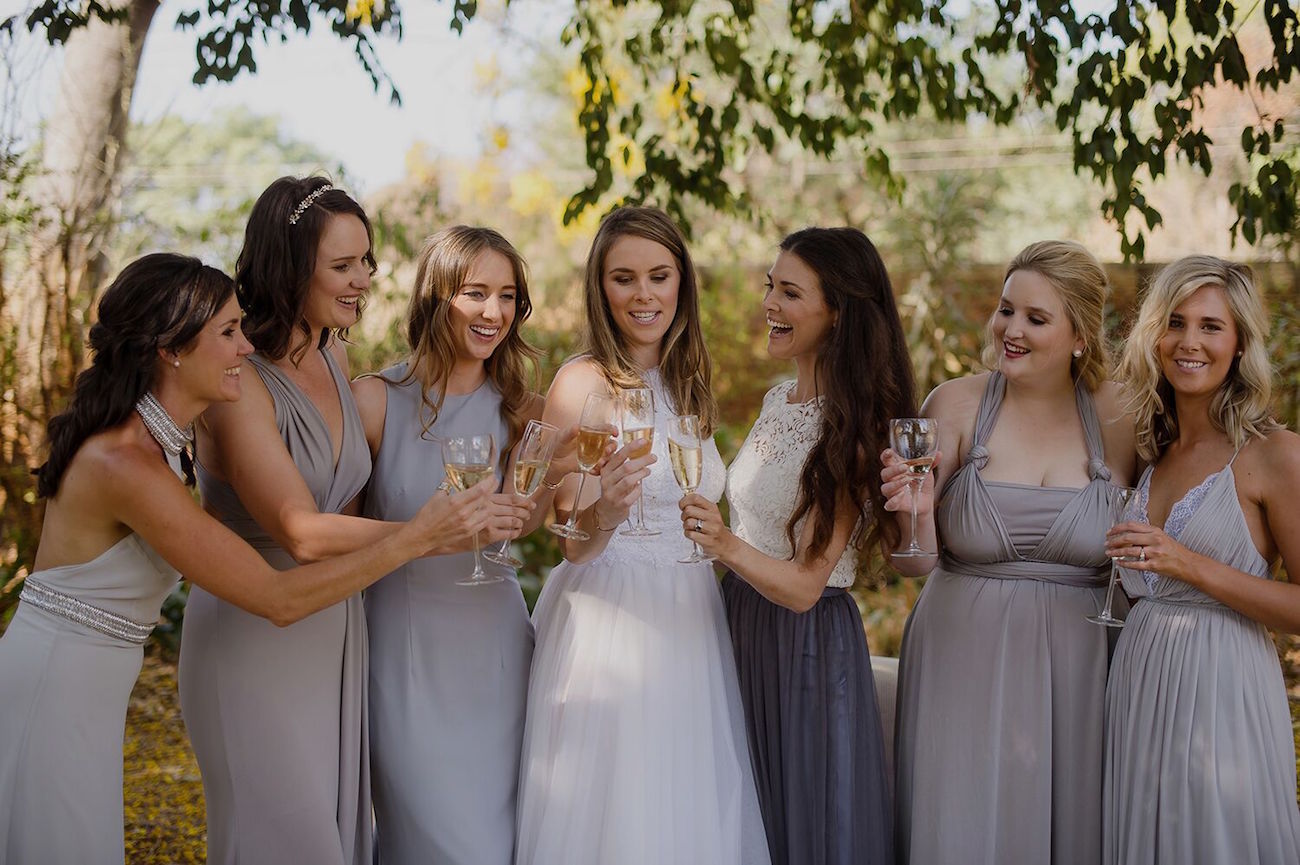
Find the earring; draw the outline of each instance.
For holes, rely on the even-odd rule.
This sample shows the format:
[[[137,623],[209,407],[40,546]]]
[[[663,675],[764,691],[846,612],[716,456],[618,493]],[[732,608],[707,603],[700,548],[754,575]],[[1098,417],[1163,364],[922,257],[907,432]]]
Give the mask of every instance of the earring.
[[[1238,350],[1235,354],[1235,357],[1240,358],[1243,356],[1243,351]]]
[[[1083,354],[1083,349],[1077,349],[1072,352],[1073,358],[1081,358]]]
[[[181,364],[180,363],[179,359],[174,359],[171,365],[175,368],[179,368]]]

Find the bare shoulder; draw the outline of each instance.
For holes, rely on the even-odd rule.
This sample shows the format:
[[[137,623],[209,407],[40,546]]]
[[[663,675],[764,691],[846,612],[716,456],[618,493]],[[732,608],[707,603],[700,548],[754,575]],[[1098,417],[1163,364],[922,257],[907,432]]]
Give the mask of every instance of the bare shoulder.
[[[1300,435],[1286,429],[1279,429],[1249,443],[1242,449],[1234,467],[1238,475],[1245,473],[1256,474],[1267,480],[1268,484],[1283,490],[1291,497],[1300,482]]]
[[[363,418],[370,416],[382,416],[386,410],[387,394],[388,386],[384,379],[377,375],[368,374],[357,377],[351,381],[350,387],[359,410]]]
[[[558,399],[565,401],[585,400],[586,395],[594,391],[608,391],[608,386],[599,365],[591,358],[581,357],[564,364],[557,373],[547,394],[547,401]]]
[[[1133,416],[1127,409],[1127,391],[1121,383],[1114,381],[1108,380],[1101,383],[1093,393],[1093,402],[1100,422],[1104,425],[1116,425],[1126,428],[1131,431],[1133,427]]]
[[[214,430],[231,425],[246,426],[251,423],[256,424],[270,423],[274,426],[274,403],[267,387],[256,365],[246,362],[241,366],[240,379],[241,394],[239,400],[211,403],[200,417],[200,424]]]
[[[921,412],[924,416],[933,417],[941,421],[956,422],[963,422],[974,416],[987,385],[991,373],[985,372],[946,381],[936,386],[927,397],[922,406]]]

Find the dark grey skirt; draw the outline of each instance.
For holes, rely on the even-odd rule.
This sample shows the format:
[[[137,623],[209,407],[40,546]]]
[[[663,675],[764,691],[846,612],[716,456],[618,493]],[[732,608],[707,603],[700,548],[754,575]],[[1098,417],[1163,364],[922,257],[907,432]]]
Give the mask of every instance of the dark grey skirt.
[[[893,862],[892,811],[885,771],[884,748],[867,643],[856,603],[845,590],[828,588],[812,610],[800,614],[770,602],[734,573],[728,573],[721,584],[735,653],[756,782],[773,865],[885,865]]]

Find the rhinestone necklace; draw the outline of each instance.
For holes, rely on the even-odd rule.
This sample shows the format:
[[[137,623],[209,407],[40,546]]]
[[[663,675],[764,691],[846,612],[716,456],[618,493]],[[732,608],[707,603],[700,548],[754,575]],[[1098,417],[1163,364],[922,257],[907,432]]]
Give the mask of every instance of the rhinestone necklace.
[[[168,456],[176,457],[194,440],[193,424],[183,430],[175,422],[150,391],[146,391],[137,401],[135,408],[152,437],[158,442]]]

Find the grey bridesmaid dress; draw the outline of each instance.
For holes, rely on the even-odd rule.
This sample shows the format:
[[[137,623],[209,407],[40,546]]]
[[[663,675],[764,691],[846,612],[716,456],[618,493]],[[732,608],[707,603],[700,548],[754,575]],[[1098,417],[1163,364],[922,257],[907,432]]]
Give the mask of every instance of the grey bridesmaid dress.
[[[371,820],[366,714],[366,632],[361,598],[358,594],[282,629],[194,586],[187,605],[179,666],[181,708],[203,778],[207,815],[209,864],[217,865],[278,865],[301,862],[316,865],[359,865],[371,856]],[[329,429],[316,407],[279,369],[256,353],[248,357],[272,395],[278,430],[322,513],[338,512],[361,490],[370,473],[370,454],[349,384],[329,353],[322,352],[336,382],[343,412],[342,448],[335,466]],[[197,466],[197,476],[205,506],[279,570],[297,564],[248,514],[231,487]]]
[[[157,619],[161,604],[180,576],[137,535],[129,534],[90,562],[37,571],[28,577],[19,604],[0,644],[0,865],[75,863],[79,865],[120,865],[124,860],[123,797],[123,738],[128,699],[142,665],[142,646]]]
[[[454,584],[473,570],[473,552],[416,559],[383,578],[364,593],[370,643],[370,744],[379,865],[507,865],[513,860],[516,798],[533,634],[527,608],[513,570],[483,561],[485,571],[505,577],[502,582],[468,587]],[[421,387],[417,381],[397,385],[407,369],[404,363],[381,374],[387,385],[387,407],[382,441],[366,495],[365,514],[383,520],[408,520],[445,479],[440,442],[446,436],[492,433],[502,448],[508,435],[499,394],[489,381],[468,395],[448,395],[431,430],[423,431]]]
[[[1078,386],[1075,394],[1089,456],[1089,485],[1076,490],[983,481],[980,472],[988,460],[987,442],[1005,393],[1005,378],[993,371],[978,409],[973,442],[964,462],[945,485],[935,513],[943,557],[926,584],[909,619],[901,649],[896,751],[897,840],[901,862],[916,865],[1096,865],[1100,862],[1104,703],[1108,661],[1108,630],[1084,620],[1103,605],[1110,564],[1103,547],[1112,488],[1103,458],[1101,433],[1090,393]]]
[[[1115,865],[1292,865],[1300,861],[1300,814],[1296,799],[1296,762],[1287,697],[1275,646],[1263,625],[1240,614],[1185,583],[1153,574],[1123,571],[1127,593],[1145,597],[1135,604],[1117,645],[1106,697],[1107,753],[1105,767],[1104,826],[1105,862]],[[1231,463],[1188,492],[1170,512],[1164,531],[1189,549],[1264,580],[1270,569],[1254,545],[1241,510]],[[1130,512],[1134,519],[1146,521],[1151,468],[1143,476]]]

